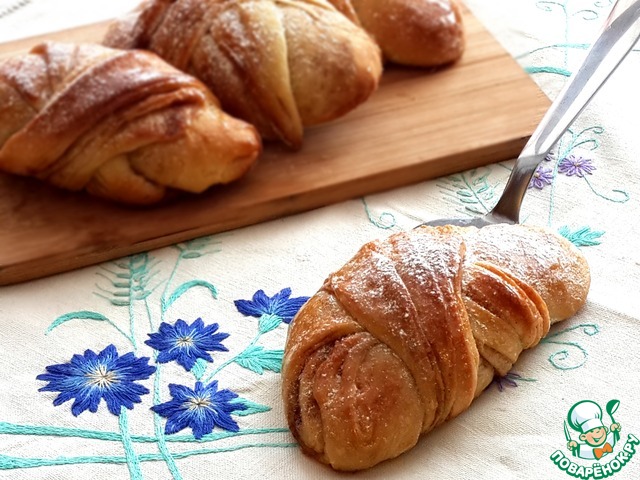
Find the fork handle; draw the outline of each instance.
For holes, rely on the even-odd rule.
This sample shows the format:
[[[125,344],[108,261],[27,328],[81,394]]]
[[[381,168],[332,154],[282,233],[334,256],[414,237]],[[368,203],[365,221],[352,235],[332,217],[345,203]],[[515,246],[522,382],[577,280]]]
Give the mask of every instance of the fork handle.
[[[521,204],[531,179],[537,167],[621,62],[631,50],[640,36],[640,0],[618,0],[614,5],[601,31],[600,35],[590,48],[580,68],[572,75],[556,98],[525,146],[517,160],[500,199],[491,213],[518,223]]]

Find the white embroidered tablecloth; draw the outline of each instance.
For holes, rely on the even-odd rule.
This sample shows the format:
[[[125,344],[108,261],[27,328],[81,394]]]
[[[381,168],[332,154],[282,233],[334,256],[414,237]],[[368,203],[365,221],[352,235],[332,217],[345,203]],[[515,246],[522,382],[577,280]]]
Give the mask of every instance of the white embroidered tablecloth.
[[[513,163],[505,162],[380,194],[27,283],[0,288],[0,479],[72,479],[344,478],[302,455],[288,432],[280,398],[280,365],[288,322],[304,300],[318,289],[326,275],[342,265],[364,242],[412,227],[426,219],[485,211],[496,201]],[[526,197],[522,217],[527,224],[547,225],[563,233],[584,251],[593,273],[588,305],[569,321],[556,325],[538,347],[524,353],[509,376],[495,381],[468,411],[422,438],[412,451],[353,477],[358,478],[514,479],[639,478],[640,386],[640,50],[635,49],[542,165]],[[609,0],[466,0],[469,7],[550,97],[554,97],[581,59],[612,5]],[[129,10],[136,1],[0,0],[0,42],[109,18]],[[587,399],[601,407],[603,425],[622,425],[611,452],[596,461],[571,456],[566,435],[581,443],[580,433],[565,425],[570,407]],[[98,360],[120,374],[121,389],[101,399],[87,394],[85,375]],[[183,406],[205,389],[217,400],[217,415],[198,419]],[[168,339],[176,332],[190,335],[200,348],[197,354],[177,356],[168,351]]]

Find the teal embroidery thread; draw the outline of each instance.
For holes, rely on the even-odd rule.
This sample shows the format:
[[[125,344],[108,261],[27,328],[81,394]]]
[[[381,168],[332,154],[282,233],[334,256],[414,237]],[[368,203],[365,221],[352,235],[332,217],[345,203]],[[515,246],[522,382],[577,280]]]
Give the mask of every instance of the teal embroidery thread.
[[[468,215],[480,215],[489,212],[495,202],[495,186],[488,181],[492,171],[489,167],[482,169],[474,169],[454,175],[449,176],[441,180],[438,185],[445,196],[453,199],[455,203],[464,205],[461,213]]]
[[[555,162],[553,175],[556,179],[561,160],[571,156],[573,152],[580,148],[593,151],[600,147],[600,140],[592,135],[602,135],[605,130],[602,126],[591,126],[583,129],[576,133],[571,129],[568,130],[558,143],[556,152],[559,152]],[[595,190],[588,178],[588,175],[582,175],[582,179],[586,182],[592,192],[597,196],[605,200],[617,203],[626,203],[630,198],[629,194],[623,190],[613,189],[612,192],[620,194],[622,198],[615,198],[601,193]],[[555,204],[555,193],[557,182],[552,183],[548,224],[551,225]]]
[[[549,73],[562,76],[567,78],[571,76],[571,72],[561,67],[543,66],[539,67],[533,66],[531,67],[525,67],[525,71],[531,75],[543,73]]]
[[[284,352],[283,350],[266,350],[257,344],[261,337],[270,330],[266,332],[261,331],[259,326],[259,331],[247,347],[235,356],[229,359],[213,370],[203,383],[208,383],[212,381],[218,373],[231,364],[236,363],[242,367],[262,375],[266,369],[279,373],[281,369],[281,365]],[[279,319],[278,325],[283,322]]]
[[[119,418],[119,423],[122,441],[125,453],[126,462],[129,470],[131,480],[142,480],[142,474],[140,466],[140,461],[133,447],[129,430],[128,417],[127,409],[122,406]]]
[[[99,319],[104,319],[128,339],[135,351],[137,351],[136,328],[136,318],[134,305],[136,301],[144,301],[150,325],[154,327],[147,299],[161,283],[150,288],[150,282],[158,273],[157,267],[160,262],[145,252],[112,263],[113,269],[102,267],[103,271],[107,273],[98,272],[97,274],[109,282],[113,290],[96,285],[99,291],[96,295],[107,300],[116,307],[127,307],[128,313],[130,330],[128,334],[101,314],[94,312],[83,312],[84,318]],[[174,480],[183,480],[166,444],[161,418],[154,413],[154,427],[158,440],[158,449],[168,468]],[[158,364],[154,380],[154,402],[160,400],[155,390],[160,388],[161,368]],[[49,328],[48,333],[64,321],[77,318],[78,314],[72,314],[68,320],[63,316],[57,319]],[[179,256],[174,266],[169,280],[166,284],[167,287],[177,268],[181,256]],[[139,470],[129,465],[130,475],[137,475]],[[127,455],[127,458],[138,458]],[[190,258],[198,258],[194,256]]]
[[[157,441],[158,450],[174,480],[182,480],[182,477],[175,462],[175,460],[167,445],[167,439],[165,435],[162,423],[162,418],[156,413],[152,411],[154,431]],[[161,365],[156,362],[157,371],[154,379],[153,402],[154,405],[158,405],[162,402],[160,394],[161,382]],[[154,351],[154,362],[157,357],[156,353]]]
[[[122,442],[121,433],[117,432],[110,432],[63,427],[42,426],[13,424],[6,422],[0,422],[0,434],[44,436],[52,436],[72,438],[78,438],[117,442]],[[204,436],[200,440],[196,439],[191,435],[172,435],[166,438],[167,443],[196,443],[201,444],[218,441],[224,439],[241,436],[286,433],[290,431],[286,428],[263,428],[259,429],[246,429],[235,432],[223,431],[213,432]],[[154,436],[138,435],[130,435],[132,443],[154,443],[159,440]],[[241,412],[247,415],[252,413]]]
[[[537,8],[549,13],[561,12],[564,24],[563,41],[537,48],[516,57],[519,61],[523,62],[525,58],[546,49],[560,50],[563,55],[562,65],[524,65],[523,67],[530,75],[543,74],[550,74],[569,77],[572,72],[568,69],[569,63],[569,52],[577,50],[587,50],[591,44],[580,42],[574,42],[570,41],[572,22],[576,19],[591,21],[598,19],[601,11],[612,5],[612,1],[597,1],[592,3],[592,7],[584,8],[584,2],[539,0],[535,2]],[[578,148],[587,148],[592,151],[600,145],[596,138],[584,138],[587,133],[598,135],[602,134],[604,130],[601,126],[593,126],[584,129],[576,134],[570,130],[562,137],[556,148],[558,160],[566,158],[572,151]],[[586,176],[581,176],[591,191],[601,199],[618,203],[623,203],[629,200],[629,194],[623,190],[615,189],[611,191],[616,195],[603,194],[596,189]],[[548,225],[551,226],[555,207],[556,181],[558,170],[557,161],[553,171],[553,181],[551,185],[551,193],[548,220]],[[576,5],[577,9],[571,10],[570,6]]]
[[[553,7],[559,7],[563,16],[564,31],[563,30],[564,42],[565,44],[571,44],[569,40],[570,35],[570,20],[575,17],[581,17],[583,20],[592,21],[598,19],[600,15],[594,8],[599,8],[599,9],[605,8],[611,5],[611,1],[606,6],[602,2],[597,1],[593,3],[594,8],[581,8],[584,2],[578,2],[579,6],[578,8],[580,9],[575,11],[576,12],[570,13],[568,6],[571,2],[569,1],[559,2],[559,1],[537,0],[536,5],[540,9],[553,14],[554,9]],[[570,50],[567,48],[564,49],[564,66],[566,68],[569,62],[568,51]]]
[[[193,288],[203,288],[209,291],[213,299],[217,299],[217,290],[213,284],[203,280],[191,280],[180,285],[169,295],[170,286],[173,282],[182,261],[200,258],[211,253],[217,253],[221,249],[207,250],[212,244],[218,246],[220,242],[210,236],[191,240],[174,246],[178,253],[168,278],[164,284],[164,288],[160,298],[160,323],[164,322],[166,313],[171,306],[188,291]],[[158,449],[168,468],[174,480],[182,480],[182,476],[167,445],[167,438],[164,431],[162,418],[158,413],[153,412],[154,431],[158,440]],[[162,403],[161,386],[162,364],[156,362],[157,370],[154,380],[153,399],[154,407]],[[150,325],[155,332],[158,327],[154,324],[148,303],[145,296],[145,303]],[[154,349],[154,360],[157,360],[157,353]]]
[[[0,433],[15,435],[44,435],[93,439],[105,441],[116,441],[123,444],[125,455],[113,457],[105,456],[46,459],[19,458],[0,455],[0,469],[23,468],[83,463],[114,463],[126,465],[133,480],[142,480],[140,462],[163,460],[174,480],[182,479],[174,460],[200,454],[230,451],[254,447],[261,448],[284,448],[295,447],[295,443],[261,441],[188,452],[172,453],[168,447],[168,443],[203,443],[248,435],[288,434],[288,428],[252,429],[233,431],[212,432],[197,439],[190,435],[166,435],[163,426],[164,418],[153,412],[154,436],[140,436],[132,434],[129,430],[128,412],[123,411],[119,417],[120,432],[105,432],[64,428],[52,426],[29,426],[0,422]],[[166,281],[158,280],[160,262],[146,253],[131,257],[98,271],[100,277],[108,280],[108,288],[97,287],[95,294],[117,307],[127,307],[130,333],[124,330],[116,322],[97,312],[81,310],[60,316],[46,330],[47,335],[74,320],[104,323],[112,328],[134,348],[138,346],[136,339],[138,325],[137,311],[144,314],[150,331],[157,331],[159,322],[155,321],[150,302],[151,296],[160,286],[164,287],[160,295],[160,317],[161,323],[182,296],[194,288],[205,289],[213,300],[217,300],[217,289],[210,283],[203,280],[189,280],[171,288],[181,261],[200,257],[211,252],[201,251],[209,243],[200,241],[187,245],[181,244],[176,247],[179,253]],[[263,313],[258,320],[258,333],[248,347],[234,357],[232,362],[257,374],[267,371],[280,372],[283,351],[266,349],[257,343],[262,336],[278,328],[280,324],[290,322],[293,315],[309,297],[289,298],[291,289],[285,289],[267,301],[267,308],[274,313]],[[245,398],[237,397],[228,404],[237,406],[234,414],[243,417],[270,411],[271,407],[257,403]],[[157,351],[153,349],[155,370],[152,396],[154,406],[162,403],[162,364],[157,362]],[[140,442],[156,444],[159,454],[137,454],[133,445]],[[205,374],[209,363],[197,362],[191,371],[197,379]],[[222,368],[216,365],[210,379]],[[143,309],[134,308],[139,304]]]
[[[179,253],[175,261],[160,298],[161,309],[160,314],[160,321],[164,323],[166,311],[191,288],[202,287],[208,290],[215,300],[217,297],[217,288],[208,282],[200,280],[193,280],[182,284],[168,297],[169,288],[178,271],[181,261],[200,258],[208,253],[206,249],[213,237],[205,237],[192,240],[175,246]],[[154,431],[158,440],[158,449],[174,480],[182,480],[182,476],[177,466],[174,458],[167,445],[162,418],[158,413],[153,412]],[[161,390],[162,365],[156,361],[157,371],[154,380],[153,401],[154,407],[162,403]],[[152,331],[156,331],[157,327],[154,325],[146,297],[145,301]],[[154,361],[157,360],[157,353],[154,349]]]
[[[128,460],[126,457],[110,456],[59,457],[53,459],[21,458],[0,454],[0,470],[20,469],[42,467],[68,465],[91,464],[127,464]],[[249,448],[294,448],[298,447],[297,443],[272,442],[274,443],[261,442],[263,443],[253,443],[241,444],[225,447],[195,450],[173,453],[175,459],[182,459],[195,456],[231,452],[237,451]],[[141,454],[137,457],[139,462],[150,462],[162,460],[161,454]]]
[[[101,314],[96,312],[86,311],[79,311],[77,312],[71,312],[60,316],[49,326],[45,332],[45,335],[49,335],[52,331],[63,324],[73,320],[83,320],[102,321],[107,323],[125,337],[129,343],[133,344],[133,340],[129,334],[128,334],[108,318]]]
[[[615,198],[598,192],[593,186],[587,177],[582,177],[587,184],[592,192],[599,197],[606,200],[617,203],[625,203],[630,200],[630,195],[626,191],[617,189],[612,189],[612,192],[616,193],[621,195],[621,198]]]
[[[601,243],[599,239],[606,233],[602,231],[595,231],[587,226],[582,227],[574,231],[571,231],[568,226],[562,226],[558,231],[559,234],[566,238],[578,247],[593,246],[600,245]]]
[[[113,269],[101,266],[102,271],[96,274],[107,280],[112,288],[106,288],[96,283],[97,292],[93,292],[95,295],[106,300],[114,306],[119,307],[128,307],[129,331],[127,336],[135,351],[138,349],[134,305],[136,301],[144,300],[150,296],[160,284],[150,288],[150,282],[158,273],[157,266],[159,262],[147,253],[143,253],[128,257],[121,261],[112,262]],[[111,323],[114,327],[118,328],[112,321]]]
[[[393,228],[396,226],[397,222],[395,217],[392,213],[386,212],[381,213],[379,217],[375,218],[368,205],[365,198],[363,196],[361,199],[365,212],[370,223],[381,229],[388,230]]]
[[[599,333],[600,330],[597,324],[580,324],[562,330],[549,335],[541,340],[540,344],[547,344],[558,345],[564,348],[553,353],[548,357],[548,361],[556,368],[560,370],[572,370],[582,367],[586,362],[589,355],[586,349],[580,343],[573,341],[562,341],[557,338],[568,335],[580,330],[584,334],[588,336],[593,336]],[[581,356],[580,360],[567,363],[572,357],[571,352],[578,352]]]
[[[166,443],[166,439],[162,425],[162,419],[157,413],[153,412],[153,423],[154,431],[157,441],[157,448],[171,475],[174,480],[183,480],[173,457]],[[154,349],[153,354],[153,358],[157,369],[154,377],[153,400],[154,406],[162,402],[160,394],[162,372],[162,365],[157,362],[157,353]],[[162,307],[168,286],[175,273],[180,257],[175,262],[170,276],[165,284],[165,288],[161,296],[161,318],[165,311]],[[157,331],[157,326],[153,319],[147,298],[145,296],[144,303],[151,331]]]
[[[536,48],[522,54],[516,55],[514,58],[518,60],[522,60],[526,57],[542,51],[551,49],[555,50],[560,49],[570,49],[587,50],[591,45],[587,43],[557,43]],[[545,68],[544,66],[540,68]]]

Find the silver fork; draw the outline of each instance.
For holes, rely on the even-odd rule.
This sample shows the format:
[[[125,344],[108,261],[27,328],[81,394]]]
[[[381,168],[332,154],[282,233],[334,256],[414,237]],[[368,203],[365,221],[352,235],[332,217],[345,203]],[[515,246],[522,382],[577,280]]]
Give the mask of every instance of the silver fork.
[[[483,216],[469,219],[456,218],[431,220],[420,225],[438,226],[443,225],[470,226],[482,227],[487,225],[499,223],[518,223],[521,204],[530,182],[538,166],[569,127],[634,46],[640,36],[640,0],[618,0],[614,5],[597,39],[590,49],[580,68],[572,75],[547,112],[523,149],[516,162],[500,198],[492,210]]]

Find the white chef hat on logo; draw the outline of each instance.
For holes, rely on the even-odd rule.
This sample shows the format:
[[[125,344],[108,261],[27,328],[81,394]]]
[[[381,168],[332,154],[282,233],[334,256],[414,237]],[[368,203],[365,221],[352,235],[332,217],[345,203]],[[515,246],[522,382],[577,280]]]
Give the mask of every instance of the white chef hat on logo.
[[[573,429],[586,433],[594,428],[603,427],[602,418],[602,410],[598,404],[590,400],[586,400],[577,403],[572,407],[568,414],[568,421]]]

